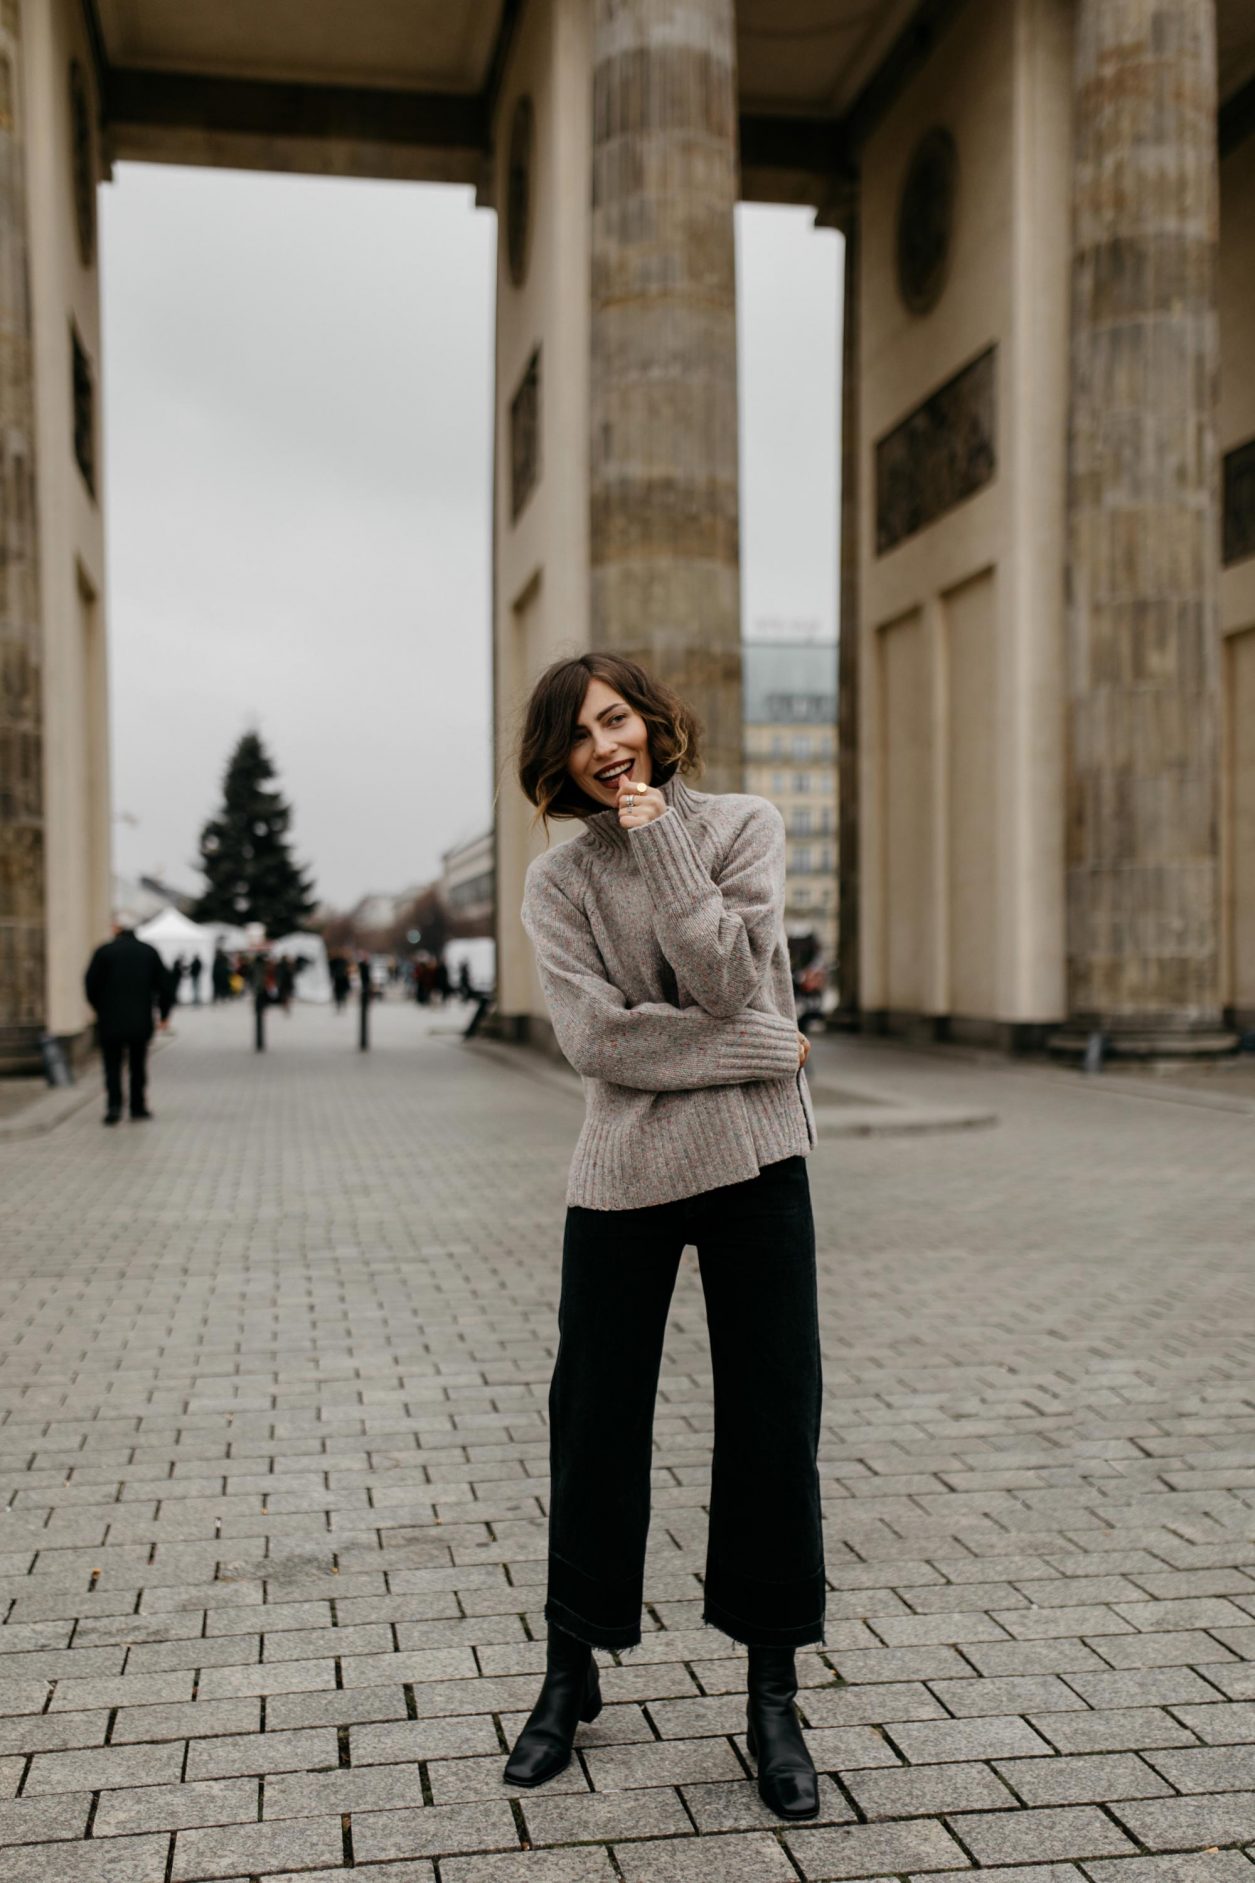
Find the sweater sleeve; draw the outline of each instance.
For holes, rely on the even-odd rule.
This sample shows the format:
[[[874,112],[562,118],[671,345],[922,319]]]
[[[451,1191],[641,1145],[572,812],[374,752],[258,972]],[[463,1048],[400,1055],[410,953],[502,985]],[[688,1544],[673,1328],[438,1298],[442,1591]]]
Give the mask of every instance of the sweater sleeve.
[[[664,1003],[643,1003],[632,1008],[608,979],[586,916],[545,872],[530,872],[523,904],[523,924],[534,946],[541,981],[558,1043],[572,1067],[582,1075],[645,1091],[682,1090],[793,1077],[798,1066],[798,1038],[795,1026],[782,1016],[745,1009],[729,1019],[718,1019],[699,1006],[680,1008]]]
[[[761,799],[741,826],[715,878],[701,859],[686,821],[672,810],[631,832],[631,852],[651,891],[657,943],[686,989],[709,1015],[726,1018],[741,1012],[763,980],[782,925],[785,899],[785,837],[783,819],[774,806]]]

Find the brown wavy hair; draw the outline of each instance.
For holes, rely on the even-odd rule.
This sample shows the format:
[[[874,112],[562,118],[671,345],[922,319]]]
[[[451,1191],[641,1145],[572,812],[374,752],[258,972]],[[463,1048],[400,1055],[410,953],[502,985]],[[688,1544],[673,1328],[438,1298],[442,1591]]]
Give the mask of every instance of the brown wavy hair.
[[[700,727],[693,713],[670,689],[629,657],[609,652],[589,652],[555,661],[538,679],[526,707],[518,757],[518,776],[523,792],[536,807],[541,818],[585,818],[606,808],[589,797],[571,779],[568,768],[575,731],[590,681],[597,678],[615,690],[646,722],[654,784],[664,783],[677,772],[690,773],[700,768]]]

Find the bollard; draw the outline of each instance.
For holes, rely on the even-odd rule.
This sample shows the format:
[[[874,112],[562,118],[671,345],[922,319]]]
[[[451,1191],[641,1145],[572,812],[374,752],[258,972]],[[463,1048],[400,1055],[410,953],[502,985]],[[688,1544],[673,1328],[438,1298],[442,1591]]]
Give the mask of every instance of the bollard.
[[[255,1051],[259,1053],[265,1051],[265,1004],[264,993],[255,999]]]
[[[371,997],[370,968],[369,964],[364,962],[359,967],[360,997],[359,1051],[365,1052],[369,1050],[369,1029],[368,1014]]]
[[[1106,1054],[1106,1040],[1102,1030],[1092,1030],[1088,1036],[1083,1063],[1084,1072],[1091,1075],[1102,1073]]]

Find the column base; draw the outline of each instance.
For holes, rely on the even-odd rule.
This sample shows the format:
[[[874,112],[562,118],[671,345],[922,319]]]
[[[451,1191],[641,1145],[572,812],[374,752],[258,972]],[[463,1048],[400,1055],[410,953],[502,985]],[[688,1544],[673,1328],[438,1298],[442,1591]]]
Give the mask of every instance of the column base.
[[[1102,1063],[1106,1058],[1144,1063],[1165,1062],[1195,1062],[1229,1056],[1238,1050],[1239,1036],[1218,1024],[1194,1027],[1150,1022],[1139,1024],[1106,1021],[1099,1017],[1069,1021],[1047,1040],[1047,1050],[1053,1059],[1071,1063]]]

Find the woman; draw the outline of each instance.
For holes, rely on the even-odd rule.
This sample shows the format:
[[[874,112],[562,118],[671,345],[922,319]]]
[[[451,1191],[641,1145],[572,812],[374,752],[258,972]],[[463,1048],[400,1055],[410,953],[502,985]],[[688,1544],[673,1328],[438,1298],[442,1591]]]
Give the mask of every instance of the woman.
[[[519,762],[521,787],[543,817],[583,819],[582,835],[541,855],[528,870],[523,908],[558,1044],[585,1081],[587,1113],[570,1171],[559,1315],[560,1343],[550,1391],[551,1459],[546,1673],[539,1698],[504,1768],[509,1784],[540,1785],[569,1763],[577,1721],[594,1719],[602,1704],[592,1646],[618,1651],[639,1643],[655,1399],[668,1308],[683,1247],[696,1244],[708,1319],[715,1393],[715,1433],[703,1619],[749,1648],[747,1736],[762,1798],[782,1818],[817,1815],[818,1784],[795,1711],[794,1647],[823,1639],[825,1584],[816,1456],[821,1393],[813,1230],[805,1163],[815,1132],[802,1069],[810,1048],[796,1028],[783,916],[785,847],[781,815],[761,798],[699,794],[683,781],[698,763],[698,729],[688,708],[632,660],[600,652],[557,662],[539,680],[527,709]]]

